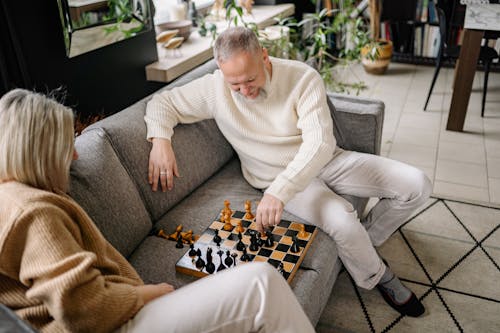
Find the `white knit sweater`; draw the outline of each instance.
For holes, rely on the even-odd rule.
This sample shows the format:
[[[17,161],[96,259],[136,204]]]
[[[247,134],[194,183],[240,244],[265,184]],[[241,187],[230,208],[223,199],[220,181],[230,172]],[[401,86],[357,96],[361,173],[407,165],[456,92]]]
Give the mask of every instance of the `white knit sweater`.
[[[306,64],[296,61],[271,58],[272,68],[272,78],[267,80],[263,93],[255,100],[247,99],[231,89],[225,82],[221,71],[217,70],[212,74],[206,75],[183,86],[164,91],[155,95],[147,105],[145,120],[147,125],[147,140],[156,137],[170,139],[173,134],[173,128],[179,123],[190,123],[205,119],[214,118],[221,131],[233,147],[239,156],[244,177],[252,186],[261,189],[278,198],[285,204],[298,192],[304,189],[326,163],[332,159],[336,144],[333,132],[332,120],[327,105],[324,84],[318,73]]]

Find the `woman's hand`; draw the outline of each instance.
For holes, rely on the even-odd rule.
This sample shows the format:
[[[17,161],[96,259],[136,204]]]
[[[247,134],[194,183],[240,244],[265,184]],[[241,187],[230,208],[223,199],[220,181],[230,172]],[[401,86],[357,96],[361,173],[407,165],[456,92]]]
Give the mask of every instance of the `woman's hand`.
[[[174,291],[174,287],[172,285],[165,283],[161,283],[159,284],[150,284],[138,286],[136,287],[139,295],[145,304],[159,297]]]

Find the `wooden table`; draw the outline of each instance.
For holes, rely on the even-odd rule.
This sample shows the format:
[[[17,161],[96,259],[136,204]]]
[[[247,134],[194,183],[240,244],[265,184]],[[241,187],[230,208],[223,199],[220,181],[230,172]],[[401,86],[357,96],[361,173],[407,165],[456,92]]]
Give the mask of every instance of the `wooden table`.
[[[161,44],[157,44],[158,56],[158,61],[146,66],[146,76],[148,81],[169,82],[183,74],[207,61],[213,57],[212,44],[212,38],[209,36],[205,37],[201,37],[195,28],[187,41],[183,43],[179,49],[169,50],[163,48]],[[287,17],[293,15],[295,10],[294,4],[282,4],[270,6],[253,6],[252,16],[246,15],[244,17],[245,22],[255,22],[260,30],[276,23],[274,17]],[[219,32],[227,27],[227,21],[221,21],[216,23]]]
[[[455,77],[453,87],[453,91],[448,120],[446,130],[463,132],[463,128],[467,110],[480,51],[481,43],[485,30],[500,30],[499,23],[494,18],[495,12],[500,14],[500,5],[494,4],[490,5],[468,5],[466,9],[466,20],[464,26],[464,36],[458,60],[455,69]],[[488,15],[481,21],[481,10]]]

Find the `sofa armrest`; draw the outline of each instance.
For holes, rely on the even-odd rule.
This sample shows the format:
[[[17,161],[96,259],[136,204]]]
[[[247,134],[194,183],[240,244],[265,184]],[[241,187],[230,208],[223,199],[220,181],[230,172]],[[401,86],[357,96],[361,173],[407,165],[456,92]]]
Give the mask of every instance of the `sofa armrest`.
[[[383,122],[385,105],[382,101],[373,99],[350,96],[332,93],[328,93],[328,104],[330,108],[334,124],[334,133],[339,147],[350,150],[380,155]]]
[[[14,311],[13,311],[4,305],[0,303],[0,333],[35,333],[37,332],[33,329],[25,322],[18,317],[17,316]]]

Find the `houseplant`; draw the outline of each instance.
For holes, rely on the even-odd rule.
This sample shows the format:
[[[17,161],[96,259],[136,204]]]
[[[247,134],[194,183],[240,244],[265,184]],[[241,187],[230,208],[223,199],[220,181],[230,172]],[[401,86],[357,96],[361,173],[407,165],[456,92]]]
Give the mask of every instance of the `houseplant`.
[[[368,73],[375,74],[384,74],[389,65],[393,50],[393,46],[392,41],[380,39],[380,24],[381,4],[381,0],[370,0],[369,4],[370,8],[370,40],[361,48],[361,60],[364,68]]]

